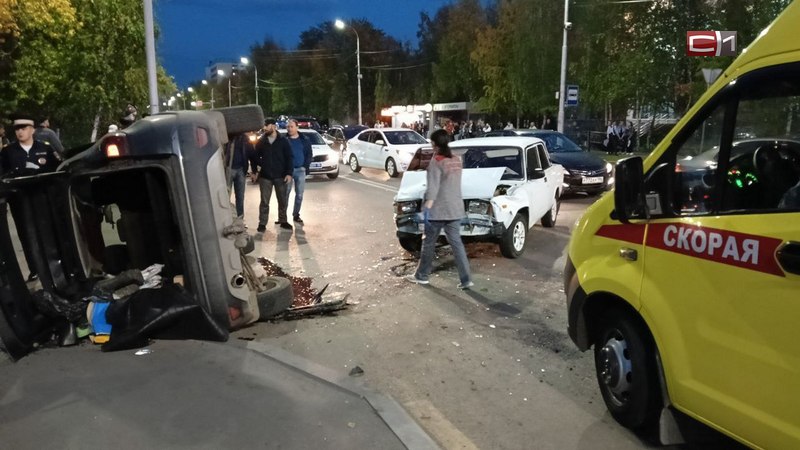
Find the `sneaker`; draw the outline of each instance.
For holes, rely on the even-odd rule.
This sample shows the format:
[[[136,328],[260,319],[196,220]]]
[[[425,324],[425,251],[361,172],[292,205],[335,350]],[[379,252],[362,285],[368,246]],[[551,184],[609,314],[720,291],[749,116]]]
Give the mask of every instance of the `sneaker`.
[[[469,281],[465,283],[459,283],[457,286],[458,289],[467,290],[474,286],[474,283],[471,281]]]
[[[424,280],[418,279],[415,274],[414,276],[413,274],[405,277],[406,280],[413,283],[423,285],[428,285],[430,281],[426,280]]]
[[[280,226],[282,229],[286,229],[289,230],[293,229],[292,224],[291,226],[288,222],[284,222],[280,224]]]
[[[259,224],[257,228],[257,232],[261,232],[262,233],[266,231],[266,226],[262,224]]]
[[[294,222],[299,224],[302,225],[304,224],[303,220],[298,216],[295,216],[293,220]]]

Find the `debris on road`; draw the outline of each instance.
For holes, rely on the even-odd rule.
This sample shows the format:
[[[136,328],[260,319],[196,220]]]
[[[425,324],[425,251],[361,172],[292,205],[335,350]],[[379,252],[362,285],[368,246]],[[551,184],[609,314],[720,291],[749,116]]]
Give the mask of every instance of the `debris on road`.
[[[291,282],[294,294],[293,301],[290,308],[280,314],[276,318],[292,319],[311,315],[332,313],[346,308],[350,304],[346,301],[349,294],[343,293],[333,293],[323,296],[330,284],[326,284],[321,290],[317,291],[311,287],[313,279],[309,277],[300,277],[287,274],[281,267],[269,260],[262,257],[257,260],[262,266],[267,276],[286,278]]]
[[[356,377],[362,376],[364,374],[364,370],[359,366],[356,366],[350,371],[349,376]]]

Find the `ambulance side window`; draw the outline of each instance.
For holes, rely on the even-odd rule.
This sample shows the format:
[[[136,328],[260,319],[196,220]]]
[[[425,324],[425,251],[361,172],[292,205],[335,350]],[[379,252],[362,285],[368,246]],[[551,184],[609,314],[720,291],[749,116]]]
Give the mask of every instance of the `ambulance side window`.
[[[721,103],[700,123],[678,149],[675,158],[675,175],[674,180],[673,203],[674,213],[681,215],[695,215],[709,213],[714,205],[718,191],[715,186],[717,167],[717,161],[723,129],[723,121],[725,114],[725,103]]]
[[[727,182],[724,186],[722,211],[731,212],[779,211],[800,209],[800,67],[795,66],[778,72],[768,71],[756,75],[747,80],[741,88],[733,134],[733,141],[726,173]]]

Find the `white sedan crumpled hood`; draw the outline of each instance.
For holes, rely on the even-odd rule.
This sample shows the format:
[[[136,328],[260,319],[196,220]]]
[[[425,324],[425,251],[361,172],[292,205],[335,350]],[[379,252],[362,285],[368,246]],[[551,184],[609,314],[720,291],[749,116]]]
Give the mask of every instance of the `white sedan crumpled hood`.
[[[502,168],[489,168],[463,169],[462,174],[462,184],[461,182],[462,196],[465,199],[491,199],[506,169]],[[396,200],[399,201],[418,200],[423,198],[427,187],[427,171],[404,172]]]

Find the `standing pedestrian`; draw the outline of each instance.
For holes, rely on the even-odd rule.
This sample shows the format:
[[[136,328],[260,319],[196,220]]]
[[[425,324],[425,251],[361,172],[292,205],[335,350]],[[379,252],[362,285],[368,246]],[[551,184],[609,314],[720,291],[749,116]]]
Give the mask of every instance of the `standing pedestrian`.
[[[278,222],[282,228],[291,230],[292,226],[287,222],[287,185],[292,179],[293,160],[291,147],[287,139],[278,134],[275,120],[271,118],[265,119],[264,133],[257,143],[255,149],[255,160],[257,168],[252,175],[254,181],[258,180],[261,194],[261,200],[259,208],[259,219],[257,231],[264,232],[268,221],[270,200],[274,188],[278,204]]]
[[[288,197],[294,184],[295,196],[293,211],[293,221],[301,225],[305,222],[299,217],[302,204],[305,186],[305,178],[313,159],[313,153],[310,142],[305,137],[300,134],[297,121],[291,118],[287,124],[287,131],[288,139],[292,150],[293,164],[292,181],[287,188],[287,205],[288,203]]]
[[[459,289],[468,289],[473,286],[468,259],[460,234],[460,224],[465,212],[461,189],[462,169],[463,165],[460,157],[453,154],[449,146],[449,137],[445,130],[437,130],[432,134],[431,139],[435,153],[427,169],[427,188],[423,205],[424,231],[420,260],[415,273],[408,276],[406,280],[419,284],[429,284],[429,276],[432,270],[435,247],[440,232],[444,229],[446,238],[452,249],[460,278]]]
[[[226,156],[229,167],[230,175],[230,183],[233,187],[237,217],[243,218],[244,214],[244,199],[248,167],[254,156],[255,151],[251,142],[249,134],[240,134],[233,139],[228,145],[227,149],[229,152]]]
[[[56,153],[50,145],[34,139],[34,126],[35,122],[32,116],[20,114],[13,118],[13,125],[17,141],[3,147],[0,153],[0,166],[3,177],[26,176],[55,171],[59,162]],[[27,227],[23,226],[22,206],[15,194],[9,202],[14,220],[30,272],[27,281],[35,281],[38,277],[37,271],[33,266],[34,260],[27,245],[28,241]]]
[[[43,117],[39,122],[34,132],[33,137],[36,140],[50,145],[57,153],[57,155],[62,156],[64,152],[64,148],[58,135],[50,128],[49,117]]]

